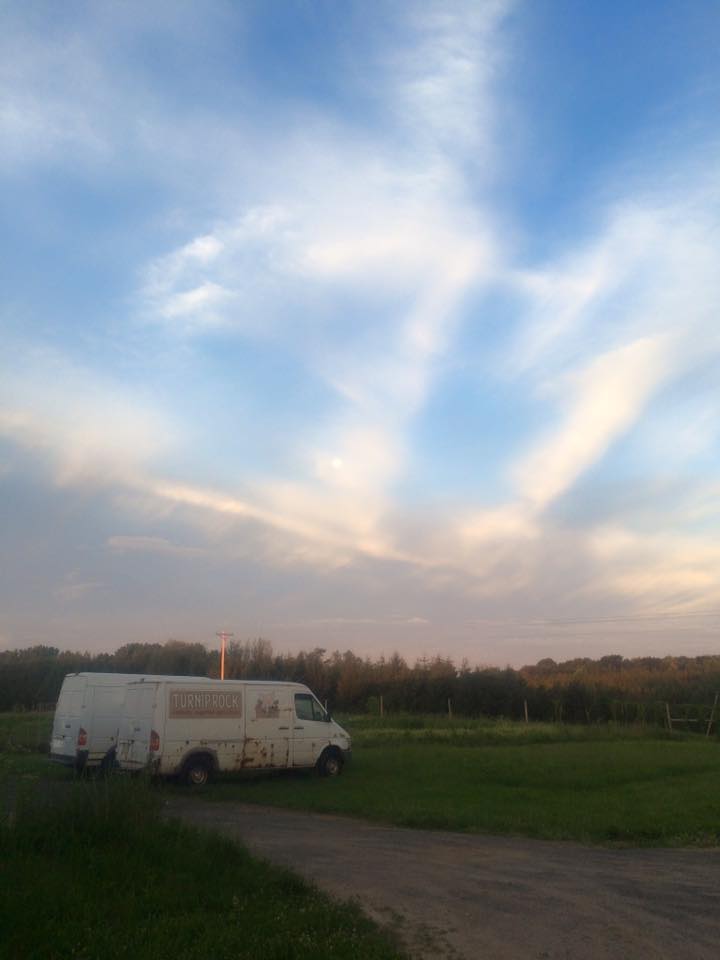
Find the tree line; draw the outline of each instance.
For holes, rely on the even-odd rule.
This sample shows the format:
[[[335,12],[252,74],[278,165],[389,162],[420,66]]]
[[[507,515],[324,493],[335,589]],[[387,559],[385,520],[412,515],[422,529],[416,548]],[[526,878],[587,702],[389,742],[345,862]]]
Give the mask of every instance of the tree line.
[[[334,711],[355,712],[395,712],[446,713],[449,707],[458,715],[523,718],[527,709],[530,719],[576,723],[615,722],[665,722],[666,702],[685,705],[688,716],[712,702],[720,687],[720,656],[627,658],[617,655],[557,662],[548,658],[520,669],[473,666],[440,656],[418,659],[411,664],[397,653],[376,659],[320,648],[294,653],[277,653],[266,639],[229,642],[225,659],[225,678],[290,680],[305,683]],[[170,640],[165,643],[127,643],[113,653],[66,652],[47,645],[0,652],[0,710],[27,709],[55,702],[66,673],[85,671],[219,677],[220,653],[203,645]]]

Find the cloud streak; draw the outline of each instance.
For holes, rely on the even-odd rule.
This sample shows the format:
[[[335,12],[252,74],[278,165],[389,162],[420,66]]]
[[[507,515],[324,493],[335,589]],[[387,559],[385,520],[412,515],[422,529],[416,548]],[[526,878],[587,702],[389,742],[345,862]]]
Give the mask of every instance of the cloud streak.
[[[654,392],[665,380],[672,369],[671,359],[673,343],[668,335],[634,341],[600,356],[585,369],[572,377],[570,412],[556,432],[533,449],[514,469],[516,486],[520,495],[536,510],[541,510],[572,486],[581,473],[603,456],[613,441],[636,422]]]

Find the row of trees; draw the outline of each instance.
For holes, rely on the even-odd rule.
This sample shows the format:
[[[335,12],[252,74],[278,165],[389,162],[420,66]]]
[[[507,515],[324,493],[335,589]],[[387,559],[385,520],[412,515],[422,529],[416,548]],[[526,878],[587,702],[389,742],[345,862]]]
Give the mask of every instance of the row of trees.
[[[470,666],[466,661],[458,666],[449,657],[422,658],[411,665],[397,653],[388,658],[362,658],[349,651],[329,653],[321,648],[295,653],[276,653],[266,639],[229,643],[225,660],[227,678],[276,679],[304,682],[337,711],[378,710],[381,697],[385,711],[446,712],[450,701],[455,714],[523,717],[526,705],[531,719],[587,723],[610,721],[627,722],[663,722],[666,702],[699,706],[711,703],[720,688],[720,656],[685,658],[624,658],[616,654],[595,660],[579,659],[558,663],[549,658],[518,670]],[[0,652],[0,710],[31,707],[55,702],[64,676],[76,670],[219,677],[219,653],[200,644],[171,641],[164,644],[126,644],[111,654],[72,653],[45,646]]]

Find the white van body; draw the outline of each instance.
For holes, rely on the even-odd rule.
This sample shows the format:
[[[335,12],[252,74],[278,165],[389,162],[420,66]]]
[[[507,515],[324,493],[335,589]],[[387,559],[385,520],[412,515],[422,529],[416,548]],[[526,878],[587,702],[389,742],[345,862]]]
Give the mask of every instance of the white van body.
[[[154,680],[148,678],[128,685],[124,716],[119,732],[117,760],[121,768],[128,770],[146,769],[158,776],[180,776],[188,783],[199,785],[205,783],[213,773],[254,769],[308,768],[317,766],[321,773],[338,774],[350,753],[351,744],[347,732],[334,721],[307,687],[299,683],[229,680],[200,685],[191,680]]]
[[[132,674],[81,672],[67,675],[63,682],[56,708],[51,738],[50,755],[51,760],[80,769],[96,767],[113,762],[117,741],[118,728],[124,711],[127,683],[140,681],[144,675]],[[209,682],[207,678],[169,678],[201,684]]]

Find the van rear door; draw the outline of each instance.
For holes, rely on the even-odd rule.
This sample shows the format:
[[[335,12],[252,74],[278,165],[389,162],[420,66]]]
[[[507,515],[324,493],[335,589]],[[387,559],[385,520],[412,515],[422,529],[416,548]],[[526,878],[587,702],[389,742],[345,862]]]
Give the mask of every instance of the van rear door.
[[[82,676],[68,676],[63,682],[54,717],[51,741],[51,759],[61,763],[74,764],[76,760],[76,751],[87,680]]]
[[[119,727],[123,713],[127,687],[127,682],[121,678],[117,683],[88,686],[88,695],[87,702],[92,704],[89,709],[92,715],[88,733],[88,762],[102,762],[108,754],[115,750]]]

